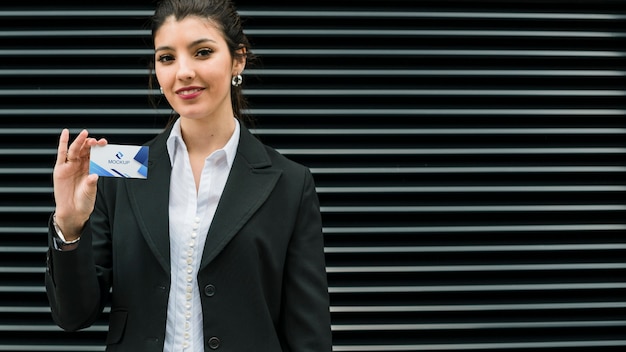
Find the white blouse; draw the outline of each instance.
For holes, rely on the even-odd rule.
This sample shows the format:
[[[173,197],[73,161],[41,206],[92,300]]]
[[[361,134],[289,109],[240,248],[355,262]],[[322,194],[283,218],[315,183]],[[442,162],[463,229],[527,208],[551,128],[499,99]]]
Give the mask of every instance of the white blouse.
[[[186,146],[182,138],[179,119],[175,123],[167,142],[167,147],[172,167],[170,187],[169,208],[169,228],[171,272],[171,284],[168,305],[164,352],[185,351],[204,352],[203,333],[203,319],[199,288],[197,282],[198,270],[206,238],[235,157],[239,141],[240,129],[239,123],[235,118],[236,124],[235,131],[224,147],[214,152],[206,158],[197,192]]]

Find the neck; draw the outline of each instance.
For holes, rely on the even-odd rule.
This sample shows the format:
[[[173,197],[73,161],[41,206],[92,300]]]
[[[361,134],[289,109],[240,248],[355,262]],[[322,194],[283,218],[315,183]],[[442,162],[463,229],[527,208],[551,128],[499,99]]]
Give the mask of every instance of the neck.
[[[190,155],[200,155],[206,157],[216,150],[223,148],[233,134],[235,127],[235,122],[233,118],[229,117],[216,120],[193,119],[189,119],[181,117],[181,129],[182,135]]]

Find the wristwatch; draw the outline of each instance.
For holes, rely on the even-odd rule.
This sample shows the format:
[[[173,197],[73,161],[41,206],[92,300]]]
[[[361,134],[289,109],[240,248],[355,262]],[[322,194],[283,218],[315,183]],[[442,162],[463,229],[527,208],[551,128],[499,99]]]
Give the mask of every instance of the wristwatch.
[[[56,214],[54,214],[52,219],[53,227],[55,232],[55,236],[53,236],[54,245],[57,250],[65,251],[74,249],[77,247],[80,240],[80,237],[76,239],[71,241],[67,241],[64,236],[61,230],[56,221]]]

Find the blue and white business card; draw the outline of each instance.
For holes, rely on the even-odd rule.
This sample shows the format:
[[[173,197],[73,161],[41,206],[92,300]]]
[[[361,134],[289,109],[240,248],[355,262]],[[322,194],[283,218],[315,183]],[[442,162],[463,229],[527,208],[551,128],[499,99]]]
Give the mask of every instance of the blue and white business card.
[[[89,173],[107,177],[135,178],[146,179],[148,175],[148,161],[149,149],[147,146],[125,145],[109,144],[105,146],[95,146],[91,147],[90,156],[90,164]]]

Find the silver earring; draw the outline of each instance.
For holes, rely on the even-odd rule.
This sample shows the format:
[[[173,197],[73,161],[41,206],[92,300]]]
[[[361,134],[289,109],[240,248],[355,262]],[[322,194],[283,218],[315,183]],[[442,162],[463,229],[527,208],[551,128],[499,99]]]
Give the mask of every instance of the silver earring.
[[[163,88],[161,87],[159,87],[161,95],[162,94],[165,94],[163,92]]]
[[[237,76],[233,76],[231,82],[232,86],[237,87],[241,85],[242,83],[242,76],[239,74],[235,75]]]

